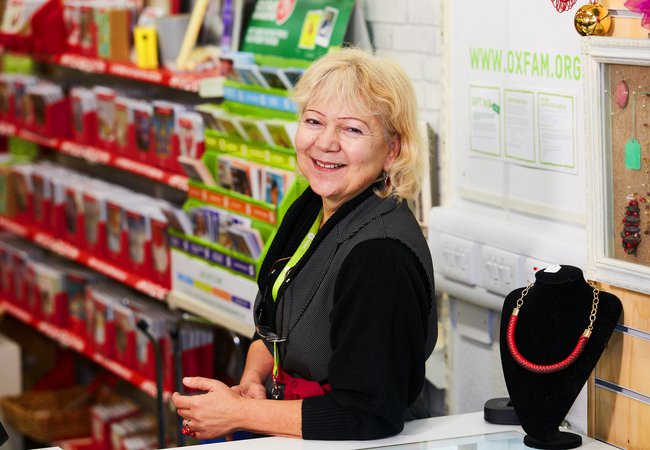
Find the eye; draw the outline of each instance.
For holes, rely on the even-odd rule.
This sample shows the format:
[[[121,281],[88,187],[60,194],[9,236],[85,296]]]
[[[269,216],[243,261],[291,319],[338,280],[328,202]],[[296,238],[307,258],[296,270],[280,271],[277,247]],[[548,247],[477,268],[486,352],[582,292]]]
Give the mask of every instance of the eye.
[[[345,132],[352,135],[362,135],[365,133],[360,128],[352,127],[346,127],[342,129]]]
[[[321,124],[321,123],[318,119],[312,118],[307,118],[303,121],[308,125],[313,126],[317,126]]]

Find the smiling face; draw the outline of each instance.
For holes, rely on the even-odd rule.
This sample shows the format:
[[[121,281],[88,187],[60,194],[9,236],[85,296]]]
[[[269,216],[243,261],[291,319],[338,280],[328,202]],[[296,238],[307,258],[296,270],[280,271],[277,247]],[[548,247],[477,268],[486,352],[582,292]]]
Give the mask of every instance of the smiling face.
[[[339,101],[334,95],[323,100],[315,99],[307,105],[301,117],[296,137],[297,162],[300,169],[309,182],[312,189],[323,198],[323,223],[327,220],[340,206],[369,187],[392,162],[399,147],[399,142],[395,137],[387,144],[384,131],[378,116],[361,113],[348,105]]]

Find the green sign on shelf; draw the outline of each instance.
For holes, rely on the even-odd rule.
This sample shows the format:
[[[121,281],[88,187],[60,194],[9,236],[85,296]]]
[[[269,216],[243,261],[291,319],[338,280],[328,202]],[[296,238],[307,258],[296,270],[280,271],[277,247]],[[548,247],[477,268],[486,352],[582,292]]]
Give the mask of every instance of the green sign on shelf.
[[[344,39],[354,5],[354,0],[257,0],[253,14],[245,34],[242,50],[264,55],[273,55],[311,61],[324,54],[332,47],[337,47],[341,45]]]

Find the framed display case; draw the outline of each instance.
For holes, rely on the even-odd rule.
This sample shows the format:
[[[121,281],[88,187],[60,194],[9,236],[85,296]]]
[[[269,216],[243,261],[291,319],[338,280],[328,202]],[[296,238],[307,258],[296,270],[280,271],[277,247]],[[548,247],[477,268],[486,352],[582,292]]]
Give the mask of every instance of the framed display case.
[[[588,276],[592,279],[605,282],[638,292],[650,293],[650,40],[627,40],[591,37],[584,40],[582,49],[584,77],[587,185]]]

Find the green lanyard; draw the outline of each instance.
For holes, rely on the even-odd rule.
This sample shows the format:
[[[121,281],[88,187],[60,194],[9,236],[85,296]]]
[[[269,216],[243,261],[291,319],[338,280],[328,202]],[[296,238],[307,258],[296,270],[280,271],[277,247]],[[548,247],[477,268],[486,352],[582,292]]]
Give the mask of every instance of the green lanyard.
[[[307,234],[303,239],[300,245],[292,256],[276,279],[272,289],[272,295],[275,302],[280,287],[284,281],[289,270],[296,265],[309,248],[320,226],[323,214],[322,208]],[[277,345],[274,341],[274,347],[273,351],[274,355],[273,373],[274,383],[275,388],[275,380],[278,376],[279,362],[279,355]],[[281,333],[281,329],[277,331]]]

